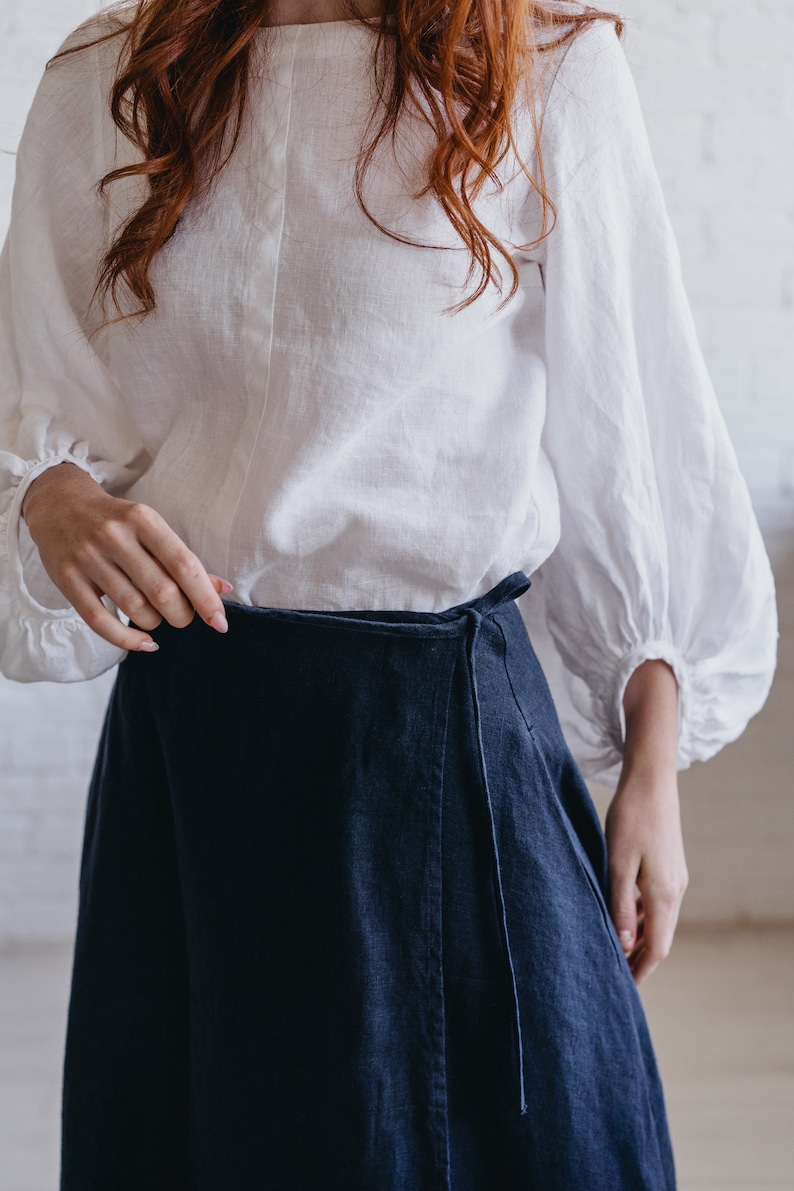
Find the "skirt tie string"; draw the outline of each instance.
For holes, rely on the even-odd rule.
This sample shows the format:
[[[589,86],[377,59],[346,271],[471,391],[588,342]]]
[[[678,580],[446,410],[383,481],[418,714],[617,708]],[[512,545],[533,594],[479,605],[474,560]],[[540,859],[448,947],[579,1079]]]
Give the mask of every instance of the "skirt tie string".
[[[495,816],[483,743],[482,721],[478,690],[476,658],[478,640],[482,623],[500,604],[516,598],[531,585],[525,576],[519,572],[510,576],[489,594],[491,598],[485,608],[482,601],[479,606],[466,609],[468,624],[466,654],[471,688],[481,782],[487,808],[493,858],[493,867],[498,904],[500,926],[512,997],[518,1078],[519,1110],[523,1116],[527,1110],[524,1073],[524,1054],[521,1015],[515,965],[511,949],[506,902],[504,891]]]

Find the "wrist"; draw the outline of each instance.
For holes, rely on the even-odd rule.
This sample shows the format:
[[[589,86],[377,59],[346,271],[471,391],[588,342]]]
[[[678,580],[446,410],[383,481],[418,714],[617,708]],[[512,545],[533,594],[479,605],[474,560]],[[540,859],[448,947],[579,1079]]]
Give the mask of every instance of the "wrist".
[[[650,659],[641,664],[632,674],[627,685],[624,697],[626,732],[623,767],[621,781],[630,779],[643,785],[676,784],[678,753],[678,688],[676,679],[671,667],[661,659]]]
[[[82,468],[68,460],[64,460],[38,474],[29,484],[22,500],[20,516],[27,524],[33,537],[33,523],[37,519],[39,510],[48,505],[47,494],[54,485],[60,488],[66,483],[80,482],[80,476],[85,476],[91,483],[95,483]]]
[[[634,753],[623,762],[616,792],[620,792],[628,785],[639,792],[644,791],[649,796],[664,792],[677,796],[678,786],[677,755],[667,752],[663,755],[653,754],[645,756]]]

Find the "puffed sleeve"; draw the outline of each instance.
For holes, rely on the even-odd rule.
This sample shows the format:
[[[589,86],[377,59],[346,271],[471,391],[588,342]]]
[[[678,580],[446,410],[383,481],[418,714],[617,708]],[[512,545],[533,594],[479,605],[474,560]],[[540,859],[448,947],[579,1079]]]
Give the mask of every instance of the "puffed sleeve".
[[[550,661],[552,684],[572,751],[588,776],[614,786],[619,775],[625,736],[623,696],[633,670],[646,659],[665,659],[673,669],[679,684],[680,768],[709,757],[738,736],[766,699],[775,668],[777,624],[773,578],[749,497],[704,364],[682,282],[680,265],[630,70],[612,25],[600,22],[577,38],[564,58],[549,93],[540,135],[547,185],[556,206],[556,223],[541,252],[546,308],[547,409],[542,443],[558,485],[561,531],[559,545],[540,568],[523,608],[531,630],[550,637],[558,656]]]
[[[116,383],[89,338],[88,312],[95,284],[97,264],[107,232],[105,207],[94,187],[112,162],[114,136],[96,50],[86,50],[53,64],[44,74],[28,117],[19,149],[10,228],[0,259],[0,671],[14,680],[74,681],[94,677],[118,662],[124,653],[94,634],[68,605],[46,575],[19,511],[29,484],[46,469],[65,460],[80,466],[114,495],[120,495],[145,471],[146,459]],[[89,36],[85,30],[74,33],[65,45],[85,43]]]

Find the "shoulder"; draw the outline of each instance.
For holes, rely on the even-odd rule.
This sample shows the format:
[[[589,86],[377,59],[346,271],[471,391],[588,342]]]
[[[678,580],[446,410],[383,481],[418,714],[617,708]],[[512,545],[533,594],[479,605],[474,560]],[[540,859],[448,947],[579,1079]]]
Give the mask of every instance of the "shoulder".
[[[19,149],[18,172],[28,159],[49,159],[51,163],[73,160],[76,167],[82,159],[93,168],[103,158],[113,139],[113,125],[109,107],[110,92],[118,70],[119,58],[124,46],[126,26],[116,13],[101,13],[78,26],[64,41],[48,63],[40,80],[28,115]]]
[[[620,19],[590,6],[566,0],[547,0],[534,8],[533,16],[527,20],[524,48],[526,67],[518,93],[518,109],[522,116],[531,115],[531,130],[554,135],[601,118],[604,110],[613,110],[624,101],[627,89],[633,89],[633,82],[621,41],[623,28]]]
[[[123,18],[123,11],[114,10],[97,14],[82,23],[67,36],[47,65],[38,89],[37,99],[64,103],[70,109],[73,105],[84,106],[86,102],[94,103],[99,95],[107,96],[118,71],[120,57],[124,48],[127,23]]]
[[[538,37],[533,86],[535,107],[543,146],[579,156],[606,142],[644,142],[646,134],[634,79],[623,48],[620,25],[590,9],[579,9],[585,17],[558,32],[555,40],[545,29],[546,45]]]
[[[631,77],[621,39],[622,27],[606,16],[593,15],[593,9],[582,12],[579,20],[553,29],[542,27],[535,38],[536,49],[537,93],[543,108],[572,102],[577,105],[598,105],[614,97]]]
[[[50,61],[52,65],[57,65],[58,56],[68,51],[72,59],[76,59],[103,45],[109,47],[116,44],[116,57],[124,34],[128,30],[134,9],[132,5],[127,6],[115,6],[109,10],[101,11],[89,17],[69,33]],[[107,58],[107,54],[99,56]]]

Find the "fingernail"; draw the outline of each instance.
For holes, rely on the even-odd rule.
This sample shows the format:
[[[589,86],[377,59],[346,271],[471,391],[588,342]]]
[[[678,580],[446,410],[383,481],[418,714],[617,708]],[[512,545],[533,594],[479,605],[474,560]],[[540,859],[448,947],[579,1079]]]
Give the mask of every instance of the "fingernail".
[[[153,653],[159,650],[160,645],[153,641],[142,641],[137,647],[137,651]]]
[[[225,580],[221,579],[221,588],[222,592],[226,593],[230,592],[234,590],[232,584]]]
[[[629,949],[631,945],[632,935],[631,931],[625,930],[621,930],[619,933],[619,937],[624,950]]]
[[[228,630],[228,623],[226,618],[222,612],[217,612],[210,618],[209,625],[221,633],[226,633]]]

